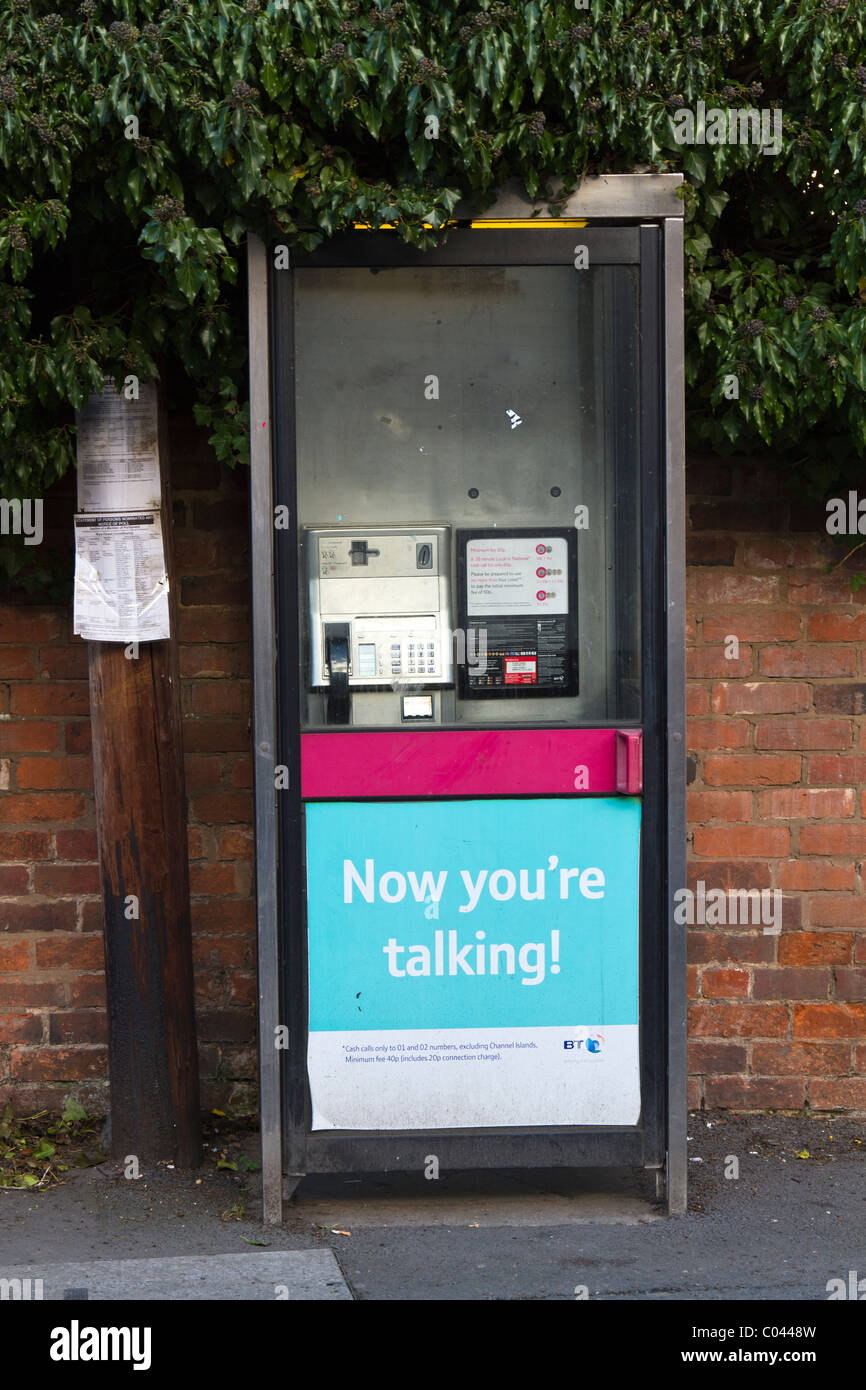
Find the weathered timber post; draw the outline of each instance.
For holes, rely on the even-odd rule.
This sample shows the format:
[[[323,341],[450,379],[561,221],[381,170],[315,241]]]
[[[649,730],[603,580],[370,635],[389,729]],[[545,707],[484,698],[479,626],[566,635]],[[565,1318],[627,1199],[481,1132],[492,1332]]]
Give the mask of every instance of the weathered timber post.
[[[127,657],[125,643],[89,642],[89,669],[97,826],[103,901],[109,1044],[111,1147],[114,1158],[170,1159],[187,1168],[201,1161],[198,1072],[194,1006],[182,721],[165,404],[160,390],[158,440],[162,483],[161,510],[171,621],[171,639],[141,643],[135,656]]]

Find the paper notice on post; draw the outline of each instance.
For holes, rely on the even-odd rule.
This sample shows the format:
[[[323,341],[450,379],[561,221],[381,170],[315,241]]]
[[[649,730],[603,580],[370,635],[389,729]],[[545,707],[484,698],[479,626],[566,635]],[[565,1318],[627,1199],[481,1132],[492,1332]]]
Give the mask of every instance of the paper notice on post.
[[[141,509],[160,509],[160,491],[157,394],[155,383],[144,383],[139,388],[139,399],[128,400],[116,391],[112,382],[107,380],[103,393],[92,395],[84,408],[76,414],[77,428],[78,510],[91,512],[130,511]]]
[[[74,590],[74,632],[87,640],[124,642],[164,640],[170,637],[168,588],[160,514],[155,510],[121,514],[77,514],[75,518],[76,560]]]

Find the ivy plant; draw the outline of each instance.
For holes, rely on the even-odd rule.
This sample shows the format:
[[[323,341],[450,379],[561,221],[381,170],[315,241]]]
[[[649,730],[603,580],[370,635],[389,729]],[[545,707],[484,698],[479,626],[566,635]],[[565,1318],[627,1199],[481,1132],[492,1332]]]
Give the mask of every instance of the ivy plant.
[[[490,204],[497,186],[514,177],[555,212],[589,174],[636,171],[683,172],[686,226],[687,414],[690,443],[708,450],[771,451],[799,471],[804,489],[821,494],[859,474],[866,433],[866,54],[863,5],[856,0],[528,0],[208,0],[5,0],[0,24],[0,497],[37,498],[74,463],[74,411],[103,380],[165,371],[184,382],[221,458],[234,465],[248,456],[243,242],[248,232],[306,247],[356,224],[393,226],[396,235],[423,249],[444,238],[459,199]],[[704,108],[778,114],[778,149],[744,140],[681,142],[684,114]],[[0,537],[0,575],[30,588],[47,583],[48,564],[16,537]]]

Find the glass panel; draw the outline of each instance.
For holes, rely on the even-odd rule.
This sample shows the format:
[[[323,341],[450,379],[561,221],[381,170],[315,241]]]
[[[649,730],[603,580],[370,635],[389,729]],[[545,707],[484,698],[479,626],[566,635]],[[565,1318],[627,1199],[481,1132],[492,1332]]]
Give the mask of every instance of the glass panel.
[[[640,718],[639,620],[638,273],[635,266],[471,266],[427,266],[406,268],[300,268],[296,273],[296,424],[304,643],[301,684],[304,727],[404,725],[414,719],[440,724],[587,724]],[[434,698],[416,703],[407,715],[405,697],[430,692]]]

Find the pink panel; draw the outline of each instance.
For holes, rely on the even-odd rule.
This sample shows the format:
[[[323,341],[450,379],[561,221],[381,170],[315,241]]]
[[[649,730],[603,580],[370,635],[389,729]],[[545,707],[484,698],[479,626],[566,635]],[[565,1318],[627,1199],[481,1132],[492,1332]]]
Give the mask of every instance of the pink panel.
[[[346,798],[553,794],[586,793],[617,793],[616,731],[612,729],[578,730],[395,730],[377,732],[306,734],[301,737],[302,796],[308,798],[342,797]]]

